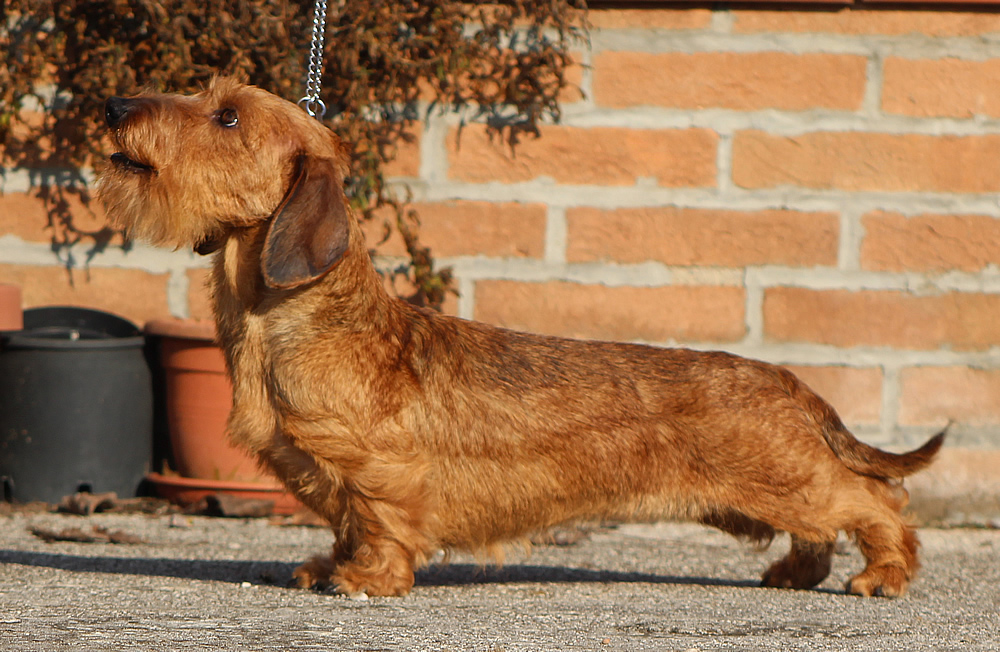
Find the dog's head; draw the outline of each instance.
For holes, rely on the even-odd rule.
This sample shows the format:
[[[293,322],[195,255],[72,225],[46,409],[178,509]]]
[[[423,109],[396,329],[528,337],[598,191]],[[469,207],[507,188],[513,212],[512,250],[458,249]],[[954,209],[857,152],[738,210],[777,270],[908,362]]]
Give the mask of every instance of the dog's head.
[[[216,78],[205,91],[192,96],[146,93],[130,98],[111,97],[105,104],[105,116],[116,151],[98,181],[97,190],[112,224],[133,237],[159,246],[190,247],[207,254],[220,246],[234,231],[267,223],[267,234],[262,255],[262,272],[268,285],[278,288],[296,287],[319,277],[336,263],[348,246],[350,216],[342,184],[348,161],[341,143],[331,131],[294,104],[262,90],[223,78]]]

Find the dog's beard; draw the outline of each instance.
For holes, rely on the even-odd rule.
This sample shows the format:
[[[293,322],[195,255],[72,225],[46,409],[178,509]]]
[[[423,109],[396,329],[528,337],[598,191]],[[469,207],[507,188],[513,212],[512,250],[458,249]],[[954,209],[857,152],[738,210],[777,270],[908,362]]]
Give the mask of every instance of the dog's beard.
[[[210,230],[199,228],[201,222],[192,212],[173,205],[166,199],[168,195],[159,191],[157,181],[118,166],[112,166],[99,177],[96,186],[96,194],[105,206],[108,221],[112,227],[123,232],[128,239],[142,242],[155,246],[177,249],[192,248],[204,239]]]

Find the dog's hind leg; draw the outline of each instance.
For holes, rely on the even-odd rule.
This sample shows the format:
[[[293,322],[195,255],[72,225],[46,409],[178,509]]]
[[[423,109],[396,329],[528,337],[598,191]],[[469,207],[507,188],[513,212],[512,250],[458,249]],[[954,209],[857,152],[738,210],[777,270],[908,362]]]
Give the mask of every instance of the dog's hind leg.
[[[856,595],[894,597],[904,594],[918,567],[916,534],[905,522],[900,512],[907,501],[907,494],[901,485],[889,481],[852,474],[846,482],[842,482],[835,492],[824,498],[820,493],[814,494],[814,509],[811,514],[803,512],[796,517],[797,522],[775,523],[776,527],[788,531],[792,536],[792,549],[788,557],[774,565],[764,576],[765,585],[778,586],[789,577],[798,577],[804,585],[814,579],[818,582],[827,574],[836,532],[842,530],[854,539],[867,562],[865,570],[848,582],[847,591]]]
[[[825,579],[829,573],[834,546],[834,541],[826,541],[814,542],[793,533],[791,549],[786,557],[774,563],[763,575],[762,586],[783,588],[806,589],[814,587]],[[732,510],[711,513],[701,518],[702,523],[718,528],[739,538],[747,538],[762,546],[768,545],[777,532],[772,525]]]
[[[919,567],[917,556],[918,541],[915,531],[905,523],[899,512],[901,505],[905,500],[888,496],[884,504],[872,506],[845,528],[854,538],[867,563],[866,568],[847,583],[847,592],[864,596],[879,595],[889,597],[899,596],[904,593]],[[902,493],[902,488],[886,488],[882,491],[887,494],[893,489]]]
[[[868,563],[864,571],[850,580],[847,585],[847,592],[864,596],[879,595],[887,597],[903,595],[918,567],[916,555],[918,544],[916,536],[912,529],[899,522],[894,524],[873,522],[858,528],[854,533],[858,546]]]
[[[916,535],[899,513],[907,498],[903,489],[886,481],[853,474],[838,486],[836,492],[824,496],[820,486],[813,485],[809,510],[786,508],[782,511],[774,511],[760,518],[777,529],[789,532],[792,538],[792,546],[788,555],[771,566],[762,578],[765,586],[796,588],[812,588],[828,575],[837,532],[842,530],[854,538],[867,563],[865,570],[849,581],[847,592],[865,596],[880,595],[889,597],[903,595],[918,568]]]

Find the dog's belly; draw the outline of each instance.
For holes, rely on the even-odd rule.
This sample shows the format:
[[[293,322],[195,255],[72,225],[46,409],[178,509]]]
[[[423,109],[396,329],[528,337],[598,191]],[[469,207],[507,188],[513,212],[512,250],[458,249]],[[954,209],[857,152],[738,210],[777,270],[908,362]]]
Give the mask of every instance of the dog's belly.
[[[701,514],[705,506],[693,498],[695,494],[682,476],[670,468],[669,445],[663,442],[657,451],[627,443],[626,439],[640,437],[634,433],[614,433],[620,444],[614,453],[599,445],[589,445],[586,437],[578,437],[559,448],[551,447],[545,455],[504,454],[495,450],[486,455],[443,455],[436,458],[430,482],[442,545],[460,548],[474,548],[524,536],[564,522],[606,519],[628,521],[650,521],[675,517],[691,517]],[[600,437],[607,443],[609,435]]]

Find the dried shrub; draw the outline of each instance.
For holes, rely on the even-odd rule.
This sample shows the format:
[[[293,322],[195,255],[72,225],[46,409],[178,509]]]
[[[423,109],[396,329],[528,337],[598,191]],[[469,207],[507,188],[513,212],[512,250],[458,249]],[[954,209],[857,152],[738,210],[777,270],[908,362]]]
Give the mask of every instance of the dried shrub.
[[[546,119],[559,120],[559,94],[570,85],[564,73],[571,64],[570,47],[585,36],[586,16],[582,0],[520,0],[492,5],[424,0],[349,0],[329,6],[322,97],[328,107],[326,121],[352,148],[351,199],[364,219],[373,219],[378,208],[393,208],[385,228],[400,230],[410,256],[409,278],[417,289],[412,301],[438,307],[453,285],[449,270],[435,271],[431,253],[420,244],[415,214],[385,185],[384,166],[395,158],[400,144],[412,140],[421,104],[439,110],[463,109],[488,123],[492,133],[513,145],[525,134],[538,135],[537,124]],[[1,5],[0,41],[0,166],[67,169],[103,164],[102,99],[134,93],[139,88],[184,92],[197,91],[215,74],[237,75],[290,100],[302,96],[311,30],[312,1],[144,0],[11,0]],[[70,175],[70,180],[44,190],[56,250],[88,239],[99,252],[114,239],[110,231],[86,232],[76,227],[66,206],[68,195],[77,195],[86,205],[90,199],[83,178]]]

